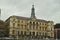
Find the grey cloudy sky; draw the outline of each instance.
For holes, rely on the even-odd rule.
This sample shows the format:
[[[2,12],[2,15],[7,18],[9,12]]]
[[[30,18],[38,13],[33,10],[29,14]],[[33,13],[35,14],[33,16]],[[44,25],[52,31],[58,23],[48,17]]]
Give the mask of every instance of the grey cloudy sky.
[[[31,15],[30,16],[31,12],[31,8],[34,1],[35,9],[35,13],[37,18],[39,19],[50,20],[55,22],[53,23],[60,23],[60,0],[0,0],[0,7],[2,12],[1,13],[1,19],[4,20],[5,20],[12,15],[14,15],[26,17],[30,17]]]

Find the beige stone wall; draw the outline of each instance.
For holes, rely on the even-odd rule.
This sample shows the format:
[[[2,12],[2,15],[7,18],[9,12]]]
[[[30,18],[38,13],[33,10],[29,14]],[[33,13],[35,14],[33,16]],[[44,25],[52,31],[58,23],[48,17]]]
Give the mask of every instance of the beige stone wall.
[[[47,29],[48,35],[48,36],[53,37],[54,37],[54,26],[53,22],[49,22],[48,25]]]
[[[16,17],[12,17],[11,19],[10,17],[10,30],[9,34],[11,35],[17,35],[18,34],[18,30],[20,35],[22,30],[23,32],[23,36],[25,31],[26,32],[28,36],[31,31],[32,36],[34,31],[35,32],[35,36],[36,36],[38,31],[38,35],[42,35],[46,36],[47,33],[47,36],[54,37],[54,29],[53,22],[48,22],[50,23],[45,22],[41,22],[34,20],[21,20],[23,19],[18,20]],[[14,33],[15,34],[13,34],[13,30],[15,30]],[[34,27],[33,28],[33,26],[34,26]]]

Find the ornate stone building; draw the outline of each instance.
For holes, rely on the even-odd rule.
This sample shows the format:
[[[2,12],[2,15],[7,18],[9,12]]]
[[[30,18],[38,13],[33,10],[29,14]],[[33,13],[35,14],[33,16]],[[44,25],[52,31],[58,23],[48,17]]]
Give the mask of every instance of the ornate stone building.
[[[35,9],[33,4],[32,6],[31,13],[31,17],[30,18],[18,16],[10,16],[6,21],[8,27],[9,33],[9,37],[28,37],[32,38],[30,37],[35,38],[46,38],[47,37],[54,38],[54,26],[52,25],[54,25],[53,21],[48,21],[40,19],[37,19],[35,16]]]

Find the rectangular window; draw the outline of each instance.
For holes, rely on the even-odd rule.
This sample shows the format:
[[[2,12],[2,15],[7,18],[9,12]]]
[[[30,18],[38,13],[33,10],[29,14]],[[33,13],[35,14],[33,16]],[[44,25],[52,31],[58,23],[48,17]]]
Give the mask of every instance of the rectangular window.
[[[21,29],[23,29],[23,25],[21,25]]]
[[[24,35],[26,35],[26,31],[24,31]]]
[[[15,18],[12,20],[15,21]]]
[[[21,31],[21,35],[23,35],[23,31]]]
[[[45,27],[45,32],[47,29],[47,27]]]
[[[43,31],[43,37],[45,35]]]
[[[18,37],[20,35],[18,30]]]
[[[27,29],[27,26],[25,24],[25,29]]]
[[[20,26],[20,24],[17,25]]]
[[[39,34],[41,35],[41,31]]]
[[[12,34],[16,33],[15,32],[15,30],[12,30]]]
[[[38,26],[38,22],[36,22],[36,26]]]
[[[43,30],[44,32],[44,28],[43,26]]]
[[[19,23],[20,23],[19,19],[18,22]]]
[[[40,24],[41,26],[41,23]]]
[[[29,25],[29,29],[31,29],[31,25]]]
[[[40,29],[41,31],[41,26]]]
[[[35,29],[35,26],[33,26],[33,29]]]
[[[13,23],[13,27],[15,27],[15,23]]]
[[[23,20],[20,22],[23,23]]]
[[[36,26],[36,29],[38,29],[38,26]]]
[[[37,31],[37,35],[38,37],[38,33]]]

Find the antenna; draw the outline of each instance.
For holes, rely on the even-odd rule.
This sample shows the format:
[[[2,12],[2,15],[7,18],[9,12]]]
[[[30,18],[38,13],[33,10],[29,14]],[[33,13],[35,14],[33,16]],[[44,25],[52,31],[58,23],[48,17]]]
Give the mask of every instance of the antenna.
[[[34,5],[34,1],[32,1],[33,6]]]

